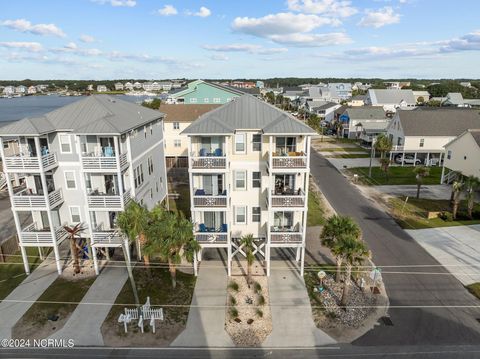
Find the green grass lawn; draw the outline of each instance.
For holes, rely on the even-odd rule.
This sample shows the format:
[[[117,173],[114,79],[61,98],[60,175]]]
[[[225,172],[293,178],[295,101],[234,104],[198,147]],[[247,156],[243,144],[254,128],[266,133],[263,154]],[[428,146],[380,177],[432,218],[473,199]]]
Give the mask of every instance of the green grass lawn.
[[[366,153],[369,152],[365,149],[360,147],[327,147],[325,148],[320,148],[319,151],[322,152],[362,152]]]
[[[308,205],[307,222],[307,226],[318,226],[324,224],[325,218],[324,219],[325,210],[323,207],[323,203],[316,193],[311,189],[308,194]]]
[[[41,332],[45,333],[45,327],[50,332],[55,326],[57,330],[60,323],[64,324],[70,315],[75,309],[86,293],[96,278],[92,277],[83,279],[72,280],[62,277],[58,277],[45,291],[16,324],[14,330],[14,335],[20,338],[33,337],[37,337],[36,333]],[[49,322],[48,317],[52,315],[59,315],[58,322]],[[57,302],[55,303],[44,303],[46,302]],[[51,326],[51,329],[46,326]]]
[[[438,200],[409,198],[405,205],[405,197],[390,199],[389,204],[392,215],[402,228],[409,229],[417,229],[441,227],[480,224],[480,204],[476,204],[474,208],[474,220],[468,219],[465,212],[466,203],[463,200],[460,205],[459,211],[457,216],[457,220],[447,221],[437,217],[428,220],[427,216],[428,212],[451,212],[450,200]]]
[[[359,183],[366,185],[416,185],[416,176],[413,171],[414,167],[409,167],[393,166],[389,168],[388,179],[385,176],[384,172],[378,167],[372,167],[372,177],[368,178],[369,168],[367,167],[363,167],[349,168],[348,171],[352,174],[357,174],[359,177]],[[423,179],[423,185],[436,185],[440,183],[442,168],[440,167],[430,167],[430,175]]]
[[[190,210],[190,195],[189,185],[180,185],[176,186],[169,190],[169,193],[177,193],[181,195],[176,199],[170,198],[169,201],[170,210],[177,212],[183,212],[186,218],[190,218],[191,215]]]
[[[471,293],[479,299],[480,299],[480,283],[475,283],[471,284],[466,286],[466,287],[470,293]]]
[[[6,259],[6,264],[2,263],[0,265],[0,301],[7,297],[26,277],[25,271],[20,251],[18,251],[12,256],[8,256]],[[27,253],[30,265],[30,270],[32,271],[42,262],[38,256],[38,248],[29,247],[27,249]]]
[[[177,284],[175,290],[172,286],[171,278],[168,269],[155,267],[155,263],[158,267],[159,263],[152,262],[152,267],[149,274],[147,269],[143,267],[134,268],[133,272],[139,296],[140,304],[144,304],[148,296],[150,297],[151,305],[180,305],[177,307],[163,307],[165,324],[185,324],[188,316],[190,303],[191,305],[196,278],[193,274],[187,274],[177,270]],[[119,335],[124,335],[123,325],[118,325],[117,320],[120,314],[124,312],[125,307],[133,308],[132,304],[135,303],[132,289],[129,279],[127,281],[116,299],[115,304],[110,311],[103,325],[103,329],[110,328],[115,326]],[[147,322],[145,329],[149,326]],[[139,328],[134,329],[139,331]]]

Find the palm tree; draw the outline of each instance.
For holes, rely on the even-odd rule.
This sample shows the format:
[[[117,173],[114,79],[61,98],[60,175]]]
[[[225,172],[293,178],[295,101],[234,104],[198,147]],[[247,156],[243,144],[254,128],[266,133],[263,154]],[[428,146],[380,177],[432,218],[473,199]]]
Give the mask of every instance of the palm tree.
[[[247,264],[247,284],[250,289],[251,281],[251,276],[252,268],[251,268],[255,259],[255,257],[253,253],[254,251],[254,238],[252,234],[247,234],[241,238],[241,240],[240,244],[244,246],[246,256]]]
[[[386,157],[387,152],[391,151],[393,146],[392,142],[388,136],[384,134],[379,134],[381,135],[378,135],[375,141],[375,145],[374,146],[375,150],[380,152],[380,159],[381,169],[384,173],[387,181],[388,183],[388,174],[390,163],[390,159]]]
[[[132,242],[138,241],[138,246],[139,252],[138,254],[141,258],[141,253],[146,241],[145,232],[148,226],[149,212],[145,207],[134,201],[131,201],[123,212],[120,213],[118,217],[117,224],[123,234]],[[149,259],[148,255],[144,255],[143,258],[146,266],[149,267]]]
[[[82,223],[79,223],[72,227],[68,226],[64,226],[64,229],[68,232],[69,236],[70,248],[73,262],[74,272],[76,274],[80,273],[81,270],[79,260],[79,252],[83,249],[77,242],[77,238],[79,238],[79,234],[86,229],[82,227]]]
[[[172,282],[172,287],[176,288],[176,275],[177,265],[181,263],[182,256],[189,262],[193,262],[195,252],[199,250],[200,246],[193,236],[193,223],[184,217],[183,214],[178,215],[173,212],[168,211],[158,206],[153,212],[155,213],[155,220],[150,223],[146,231],[146,243],[144,247],[144,252],[148,255],[154,256],[158,255],[162,260],[167,261]]]
[[[465,185],[466,189],[467,210],[467,214],[469,218],[469,219],[473,219],[473,209],[475,201],[475,194],[476,190],[480,187],[480,179],[474,176],[469,176],[466,181]]]
[[[369,255],[369,251],[368,251],[365,243],[357,237],[351,236],[342,239],[338,244],[338,249],[342,256],[345,263],[345,278],[343,291],[341,301],[341,306],[345,307],[347,303],[348,296],[351,283],[351,275],[353,266],[361,264],[365,258]]]
[[[357,223],[351,217],[338,215],[334,215],[327,219],[326,223],[320,235],[321,244],[329,248],[336,260],[336,282],[340,282],[342,262],[343,262],[343,257],[339,245],[342,240],[349,237],[359,238],[361,234],[361,230]]]
[[[464,183],[460,181],[454,181],[452,185],[453,200],[452,201],[452,215],[453,219],[456,219],[460,200],[460,196],[463,188],[464,187]]]
[[[416,166],[413,171],[416,175],[417,187],[417,191],[416,198],[419,199],[420,197],[420,193],[421,187],[423,183],[423,179],[428,176],[429,176],[430,172],[429,168],[425,166]]]

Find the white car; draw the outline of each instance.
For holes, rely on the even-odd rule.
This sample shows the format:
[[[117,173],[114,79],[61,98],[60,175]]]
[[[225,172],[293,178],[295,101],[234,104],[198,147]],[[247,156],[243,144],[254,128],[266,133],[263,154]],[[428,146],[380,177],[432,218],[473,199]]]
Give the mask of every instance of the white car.
[[[403,156],[401,155],[395,157],[395,161],[397,164],[401,164],[402,162],[405,164],[419,165],[423,162],[421,160],[417,158],[417,159],[412,155],[407,154]],[[403,159],[402,161],[402,157],[404,157]]]

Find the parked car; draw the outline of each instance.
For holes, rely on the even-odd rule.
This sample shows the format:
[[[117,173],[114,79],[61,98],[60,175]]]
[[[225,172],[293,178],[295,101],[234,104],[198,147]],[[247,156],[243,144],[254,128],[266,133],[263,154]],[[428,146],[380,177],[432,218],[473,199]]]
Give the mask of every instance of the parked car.
[[[394,160],[397,164],[401,164],[402,162],[405,164],[419,165],[423,162],[421,160],[417,158],[417,159],[412,155],[407,154],[403,156],[401,155],[396,156]],[[402,161],[402,157],[404,157],[403,159]]]

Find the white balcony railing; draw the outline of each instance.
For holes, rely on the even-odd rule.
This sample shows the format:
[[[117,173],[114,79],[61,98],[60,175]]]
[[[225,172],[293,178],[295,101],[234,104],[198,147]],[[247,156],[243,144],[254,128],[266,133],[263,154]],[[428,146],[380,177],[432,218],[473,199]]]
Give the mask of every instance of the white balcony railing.
[[[403,146],[405,145],[397,145],[393,146],[392,150],[395,151],[403,151],[405,147]]]
[[[227,197],[224,195],[212,196],[204,195],[198,196],[200,195],[194,195],[193,200],[194,198],[194,206],[197,207],[226,207],[227,205]]]
[[[44,195],[28,194],[27,190],[24,190],[12,196],[12,200],[14,208],[24,208],[39,209],[46,208],[47,204],[46,199]],[[62,194],[61,189],[58,189],[48,194],[48,202],[51,209],[63,202],[63,198]]]
[[[23,229],[20,234],[20,238],[21,244],[32,245],[53,245],[55,241],[60,241],[64,239],[68,234],[62,226],[57,228],[53,231],[49,229],[37,229],[36,223],[33,223]]]
[[[272,193],[271,200],[272,202],[271,207],[304,207],[305,205],[305,193],[301,190],[299,194],[291,195],[273,195]]]
[[[278,244],[293,243],[297,244],[303,242],[303,233],[300,231],[272,231],[270,234],[270,242],[274,244]]]
[[[192,157],[192,168],[195,169],[225,169],[226,167],[226,157],[220,157],[211,156],[207,157]]]
[[[87,196],[88,206],[93,209],[108,209],[123,210],[125,206],[131,198],[130,190],[128,190],[122,195],[100,195],[92,194]]]
[[[105,245],[118,245],[118,246],[122,245],[124,238],[121,234],[121,233],[115,230],[96,230],[92,232],[92,245],[96,245],[100,246]]]
[[[223,243],[227,243],[228,241],[228,233],[216,232],[195,232],[194,234],[197,241],[202,244],[210,244]]]
[[[273,156],[272,159],[272,168],[275,169],[302,169],[307,167],[307,157],[305,156]]]
[[[4,168],[8,171],[15,171],[29,173],[31,170],[36,172],[40,170],[40,163],[42,163],[44,169],[50,168],[57,165],[57,159],[55,153],[51,153],[40,157],[10,156],[4,157]]]
[[[57,206],[61,203],[63,202],[63,194],[61,189],[58,189],[48,194],[49,204],[50,208],[53,208]]]

